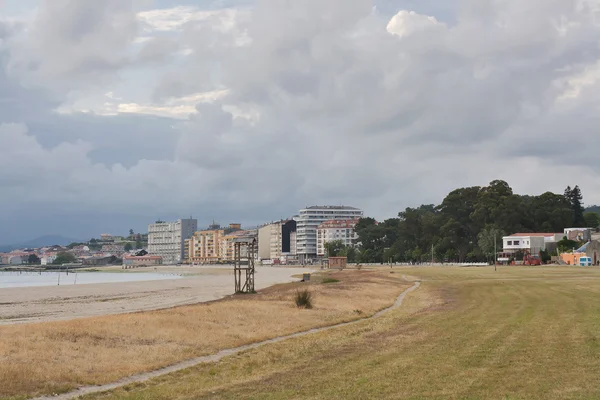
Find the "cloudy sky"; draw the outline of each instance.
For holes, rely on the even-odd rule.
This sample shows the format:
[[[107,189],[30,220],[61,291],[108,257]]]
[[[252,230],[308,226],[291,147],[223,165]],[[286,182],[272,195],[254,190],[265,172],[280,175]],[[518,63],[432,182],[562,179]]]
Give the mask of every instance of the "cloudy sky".
[[[587,204],[600,203],[600,112],[600,0],[34,0],[0,0],[0,243],[12,243],[49,233],[84,239],[105,232],[122,235],[130,228],[144,232],[149,221],[194,215],[202,226],[213,220],[251,225],[292,215],[300,208],[314,204],[350,204],[377,218],[393,217],[406,206],[440,202],[449,189],[469,185],[483,185],[494,179],[506,179],[518,193],[561,192],[568,185],[580,184]]]

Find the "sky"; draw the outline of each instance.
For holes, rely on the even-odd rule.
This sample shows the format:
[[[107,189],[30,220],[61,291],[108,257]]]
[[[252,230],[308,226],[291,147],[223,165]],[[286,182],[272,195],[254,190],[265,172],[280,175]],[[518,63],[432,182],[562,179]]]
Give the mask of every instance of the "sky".
[[[308,205],[343,204],[359,207],[378,220],[393,217],[406,207],[440,202],[451,189],[504,179],[520,194],[561,193],[567,185],[580,185],[587,205],[600,203],[599,123],[600,85],[600,0],[163,0],[0,0],[0,244],[11,244],[51,233],[82,239],[105,233],[145,232],[149,222],[194,216],[202,227],[213,221],[253,225],[288,217]]]

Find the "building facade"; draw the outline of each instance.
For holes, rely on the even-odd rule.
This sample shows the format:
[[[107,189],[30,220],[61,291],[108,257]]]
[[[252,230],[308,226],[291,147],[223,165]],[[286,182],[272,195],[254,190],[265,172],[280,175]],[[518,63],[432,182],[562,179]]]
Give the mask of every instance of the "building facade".
[[[592,238],[592,228],[564,228],[564,235],[567,239],[579,242],[589,242]]]
[[[123,257],[123,266],[144,266],[157,265],[161,265],[163,261],[161,256],[154,256],[147,255],[143,256],[127,256]]]
[[[325,244],[334,241],[341,241],[346,247],[354,247],[358,240],[358,236],[354,229],[359,219],[352,219],[350,220],[334,220],[326,221],[317,227],[317,256],[322,257],[326,255],[326,251]]]
[[[185,241],[185,262],[191,264],[211,264],[223,262],[233,262],[234,258],[234,244],[237,239],[243,236],[257,235],[249,231],[240,230],[240,224],[231,224],[229,229],[222,229],[216,225],[211,226],[209,229],[197,232],[189,239]]]
[[[221,259],[221,252],[220,250],[221,240],[225,235],[225,231],[222,229],[209,229],[196,232],[190,239],[186,241],[185,247],[186,251],[186,262],[193,264],[211,264],[219,262]]]
[[[303,264],[310,262],[318,257],[317,229],[323,222],[334,220],[351,220],[363,218],[363,211],[357,208],[345,206],[312,206],[299,211],[299,215],[293,219],[297,222],[296,241],[296,250],[299,262]]]
[[[148,228],[148,254],[162,257],[163,263],[167,265],[183,262],[184,258],[184,246],[185,240],[190,238],[197,229],[197,219],[181,219],[175,222],[168,222],[158,221],[154,224],[150,224]]]
[[[557,242],[561,240],[564,234],[560,233],[517,233],[510,236],[503,237],[503,253],[506,255],[514,254],[520,252],[524,254],[538,255],[540,251],[545,250],[551,253],[555,252]]]
[[[295,241],[297,225],[296,221],[290,219],[271,223],[258,229],[258,256],[260,260],[276,260],[283,261],[288,258],[296,256],[296,246]]]

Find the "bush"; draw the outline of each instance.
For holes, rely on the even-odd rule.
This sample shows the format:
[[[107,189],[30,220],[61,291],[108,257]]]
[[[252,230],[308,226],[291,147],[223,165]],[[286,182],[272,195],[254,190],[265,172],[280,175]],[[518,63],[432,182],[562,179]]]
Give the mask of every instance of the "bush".
[[[305,290],[299,290],[296,292],[295,299],[296,306],[299,308],[310,309],[314,308],[313,307],[312,303],[313,299],[312,293],[307,289],[303,289]]]
[[[322,282],[323,284],[336,283],[340,282],[339,280],[332,278],[324,278]]]

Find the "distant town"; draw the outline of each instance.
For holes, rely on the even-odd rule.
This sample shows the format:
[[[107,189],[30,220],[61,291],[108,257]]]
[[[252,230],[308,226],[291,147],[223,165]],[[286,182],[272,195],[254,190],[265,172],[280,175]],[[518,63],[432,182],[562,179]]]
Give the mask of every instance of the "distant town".
[[[233,263],[234,259],[234,241],[239,238],[251,238],[257,242],[256,259],[265,265],[312,264],[326,255],[326,243],[339,242],[348,247],[356,247],[358,237],[354,228],[363,215],[363,211],[355,207],[343,206],[312,206],[301,210],[294,216],[287,219],[266,223],[258,227],[245,229],[238,222],[222,226],[214,221],[204,229],[199,229],[197,219],[189,218],[170,222],[159,220],[149,224],[147,233],[136,233],[131,229],[128,235],[122,236],[105,233],[84,243],[72,243],[67,246],[50,245],[38,248],[23,248],[0,254],[0,265],[16,266],[29,265],[40,265],[50,268],[58,266],[94,266],[121,265],[128,267],[186,264],[196,265]]]
[[[225,226],[214,221],[200,228],[197,219],[191,218],[168,221],[157,220],[149,223],[147,233],[137,233],[132,230],[125,236],[103,234],[84,243],[72,243],[67,246],[54,245],[37,248],[23,248],[0,254],[0,264],[9,266],[40,265],[50,269],[59,266],[86,267],[93,266],[120,265],[126,268],[160,265],[209,265],[234,263],[235,243],[241,240],[255,242],[253,259],[263,265],[308,265],[324,262],[332,257],[345,257],[348,263],[456,263],[490,263],[536,265],[551,263],[577,265],[600,265],[600,216],[598,207],[583,208],[583,196],[578,186],[566,188],[564,194],[544,193],[538,196],[515,195],[507,182],[496,180],[487,185],[452,190],[440,205],[423,205],[418,208],[408,208],[398,214],[398,218],[391,218],[380,222],[364,216],[362,209],[342,205],[312,206],[301,209],[289,218],[268,222],[256,227],[245,227],[231,220]]]

